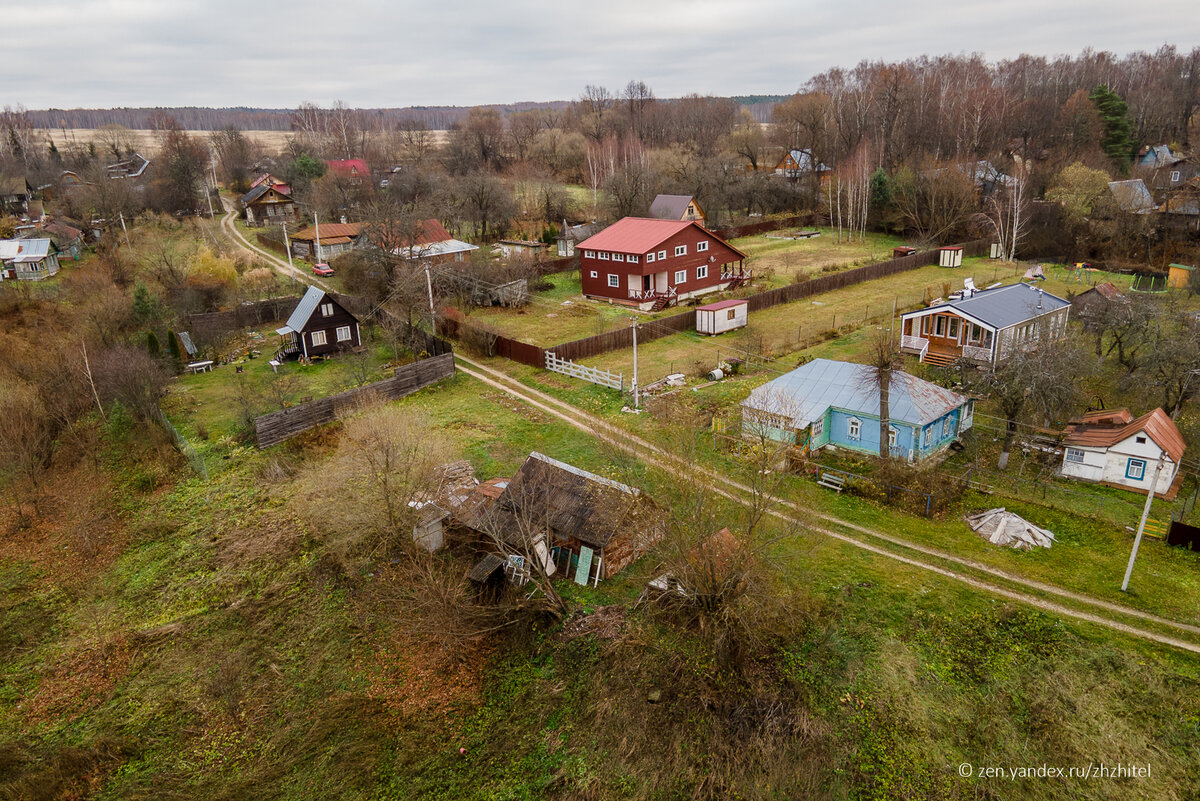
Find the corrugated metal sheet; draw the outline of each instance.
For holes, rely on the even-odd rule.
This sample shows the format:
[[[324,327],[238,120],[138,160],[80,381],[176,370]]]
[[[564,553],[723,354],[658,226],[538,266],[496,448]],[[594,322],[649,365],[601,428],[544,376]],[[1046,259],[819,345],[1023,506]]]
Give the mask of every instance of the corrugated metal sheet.
[[[51,242],[49,238],[0,240],[0,260],[22,262],[42,260],[50,253]]]
[[[1048,312],[1070,306],[1069,302],[1052,294],[1045,292],[1030,284],[1020,283],[974,293],[972,297],[953,301],[933,307],[939,310],[953,308],[961,311],[997,329],[1001,329],[1033,319]]]
[[[1137,213],[1144,213],[1152,211],[1157,207],[1143,179],[1138,179],[1110,182],[1108,186],[1121,210]]]
[[[362,223],[327,223],[320,225],[321,240],[322,244],[329,243],[333,238],[342,237],[354,238],[360,235],[362,228]],[[291,236],[292,241],[314,241],[316,237],[316,228],[309,226]]]
[[[804,428],[832,407],[870,416],[879,417],[880,403],[875,370],[865,365],[822,359],[816,359],[753,390],[741,406],[789,418],[796,428]],[[922,380],[902,371],[893,370],[889,394],[889,416],[894,421],[920,426],[930,423],[968,402],[967,397]]]
[[[653,249],[681,231],[696,223],[687,221],[626,217],[591,237],[577,244],[576,248],[610,251],[625,253],[642,254]]]
[[[310,286],[286,322],[285,328],[298,333],[303,331],[310,317],[326,294],[324,291],[314,286]]]

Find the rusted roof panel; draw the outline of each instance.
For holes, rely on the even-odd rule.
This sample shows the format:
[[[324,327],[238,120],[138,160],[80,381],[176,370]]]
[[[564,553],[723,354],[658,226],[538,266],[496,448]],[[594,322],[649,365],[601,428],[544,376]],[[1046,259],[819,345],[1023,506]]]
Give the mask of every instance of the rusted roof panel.
[[[1130,437],[1143,432],[1177,464],[1180,462],[1186,446],[1181,434],[1169,416],[1160,407],[1120,426],[1114,425],[1103,418],[1085,416],[1066,428],[1063,443],[1069,446],[1108,448]],[[1118,410],[1124,412],[1128,417],[1128,410]]]

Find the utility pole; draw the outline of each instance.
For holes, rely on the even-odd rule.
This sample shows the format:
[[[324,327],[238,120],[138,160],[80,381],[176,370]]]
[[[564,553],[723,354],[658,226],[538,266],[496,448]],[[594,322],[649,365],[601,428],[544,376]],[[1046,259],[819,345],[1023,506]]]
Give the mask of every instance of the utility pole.
[[[637,321],[635,317],[632,324],[633,354],[633,366],[632,389],[635,410],[640,408],[639,403],[638,370],[637,347]]]
[[[427,281],[427,286],[430,315],[430,325],[431,333],[436,333],[436,319],[429,264],[427,260],[424,265],[425,276]]]
[[[126,225],[123,216],[123,212],[119,213],[119,214],[122,227],[124,234],[126,240],[127,248],[131,250],[131,246]]]
[[[286,224],[286,221],[281,225],[285,242],[285,251],[287,256],[289,267],[289,274],[293,284],[296,282],[296,278],[295,269],[293,264]]]
[[[314,219],[314,225],[316,240],[315,238],[316,259],[316,263],[320,263],[323,261],[321,257],[321,249],[318,217],[315,211],[313,215]]]
[[[1121,587],[1122,592],[1127,592],[1133,568],[1148,517],[1160,473],[1166,457],[1164,452],[1159,458],[1150,487],[1136,534],[1134,543]]]

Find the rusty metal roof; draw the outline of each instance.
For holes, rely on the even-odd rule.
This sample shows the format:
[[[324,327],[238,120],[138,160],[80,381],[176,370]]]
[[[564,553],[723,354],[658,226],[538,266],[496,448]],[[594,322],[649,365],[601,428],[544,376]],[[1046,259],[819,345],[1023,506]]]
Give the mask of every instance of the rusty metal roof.
[[[1110,422],[1094,416],[1089,419],[1088,415],[1068,425],[1064,432],[1063,445],[1083,447],[1108,448],[1139,433],[1144,433],[1178,465],[1186,446],[1181,434],[1169,416],[1159,407],[1123,425],[1114,425]],[[1124,418],[1130,416],[1127,410],[1115,410],[1124,413]]]
[[[753,390],[741,406],[752,409],[785,416],[794,422],[795,427],[802,428],[823,417],[828,409],[834,408],[878,418],[880,413],[880,400],[874,368],[865,365],[824,359],[814,360]],[[889,397],[889,416],[892,421],[920,427],[939,419],[951,411],[967,403],[969,398],[901,371],[892,370]]]
[[[321,240],[322,244],[329,243],[335,238],[353,238],[359,236],[363,228],[363,223],[326,223],[320,225]],[[290,236],[293,241],[314,241],[316,237],[316,230],[313,226],[309,226]],[[346,239],[342,241],[350,241]]]

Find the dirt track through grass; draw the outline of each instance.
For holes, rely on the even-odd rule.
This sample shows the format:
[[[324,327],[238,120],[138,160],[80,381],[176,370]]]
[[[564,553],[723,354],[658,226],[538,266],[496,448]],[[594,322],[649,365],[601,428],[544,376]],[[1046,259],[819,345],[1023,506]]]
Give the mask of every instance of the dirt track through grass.
[[[834,526],[851,530],[881,542],[917,553],[919,557],[907,556],[848,534],[794,520],[809,530],[875,554],[961,582],[984,592],[1030,605],[1047,612],[1098,625],[1142,639],[1200,654],[1200,645],[1195,642],[1133,626],[1104,615],[1080,610],[1021,591],[1010,589],[929,561],[935,558],[1032,591],[1053,595],[1063,600],[1150,623],[1181,634],[1200,635],[1200,628],[1019,576],[942,551],[897,538],[826,514],[811,512],[812,516]],[[745,503],[750,488],[697,465],[684,463],[655,445],[547,394],[523,384],[506,374],[456,354],[464,373],[556,417],[589,434],[680,478],[690,478],[697,470],[712,482],[714,491],[736,502]],[[773,510],[774,516],[787,520],[787,516]],[[777,503],[786,505],[786,500],[772,498]]]

